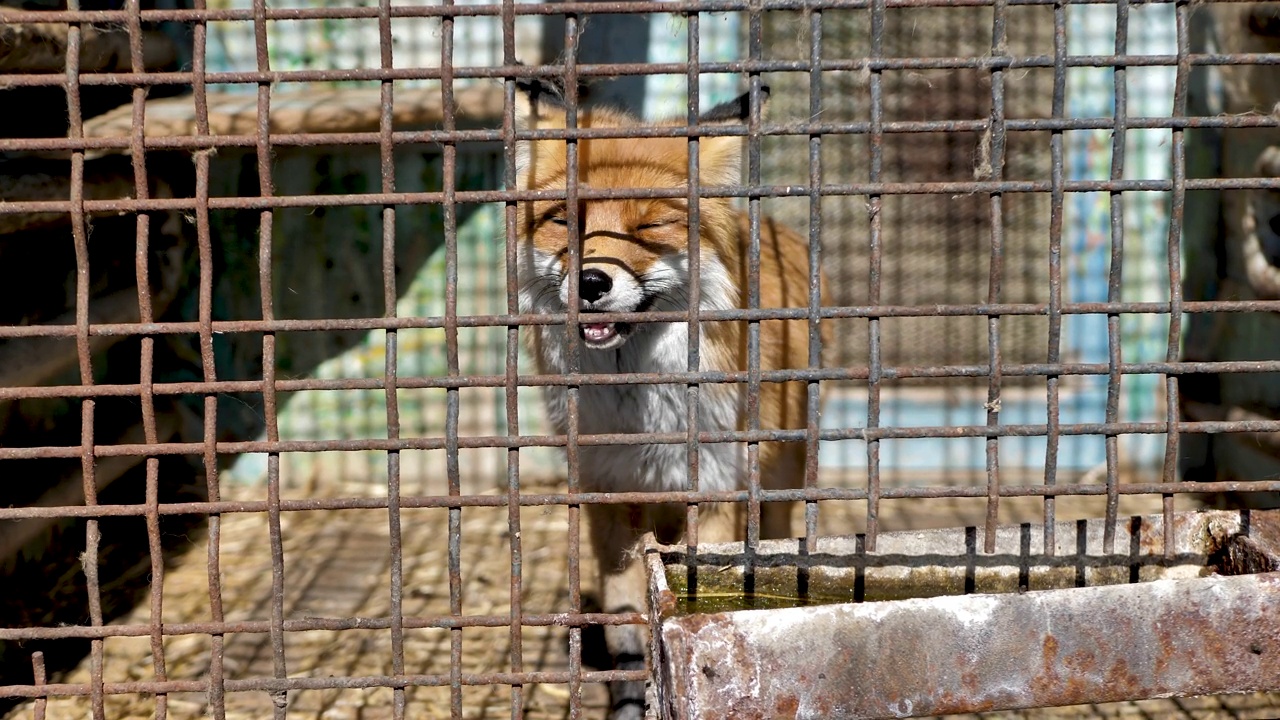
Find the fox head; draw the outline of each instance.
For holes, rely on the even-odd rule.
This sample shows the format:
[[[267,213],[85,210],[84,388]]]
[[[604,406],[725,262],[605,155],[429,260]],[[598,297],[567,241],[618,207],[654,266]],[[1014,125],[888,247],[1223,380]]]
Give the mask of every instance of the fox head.
[[[577,293],[581,313],[687,309],[689,300],[689,213],[686,198],[600,199],[578,201],[575,234],[567,225],[569,215],[565,200],[526,201],[518,207],[522,312],[563,313],[570,303],[568,242],[573,238],[579,244],[581,263]],[[680,190],[689,187],[689,143],[686,137],[581,139],[577,143],[577,187],[595,190],[660,188]],[[737,254],[737,216],[728,198],[699,198],[700,306],[708,310],[738,307],[740,291],[728,272]],[[517,188],[524,190],[564,190],[569,172],[565,140],[522,141],[517,148]],[[706,187],[740,182],[743,138],[732,136],[702,136],[698,143],[698,184]],[[556,87],[534,83],[525,86],[518,118],[520,129],[565,129],[567,112]],[[577,128],[633,128],[686,125],[684,117],[648,123],[616,109],[589,109],[578,112]],[[622,346],[639,327],[626,323],[589,323],[583,317],[580,332],[586,348],[606,350]],[[699,125],[741,125],[748,118],[749,96],[745,95],[713,108],[699,117]]]

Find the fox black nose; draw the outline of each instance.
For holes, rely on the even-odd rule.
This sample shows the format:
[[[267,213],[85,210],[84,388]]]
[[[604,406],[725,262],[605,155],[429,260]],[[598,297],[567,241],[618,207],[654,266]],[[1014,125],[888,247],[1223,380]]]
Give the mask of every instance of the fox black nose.
[[[581,299],[587,302],[595,302],[609,292],[612,286],[612,279],[604,272],[597,269],[586,269],[580,274],[579,292]]]

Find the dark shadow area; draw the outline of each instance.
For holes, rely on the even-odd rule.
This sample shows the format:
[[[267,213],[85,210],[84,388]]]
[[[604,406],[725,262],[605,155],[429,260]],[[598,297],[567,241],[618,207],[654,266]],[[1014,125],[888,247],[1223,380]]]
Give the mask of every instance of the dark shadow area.
[[[21,399],[0,401],[0,448],[58,448],[29,459],[0,460],[0,507],[72,507],[85,504],[82,471],[83,418],[91,412],[95,448],[144,444],[141,336],[92,334],[88,342],[94,385],[135,387],[90,399],[81,396],[80,352],[73,334],[53,337],[13,337],[0,340],[0,387],[29,389]],[[276,209],[272,225],[272,310],[276,319],[380,318],[385,315],[382,205]],[[89,625],[89,593],[81,563],[89,520],[69,517],[25,517],[0,523],[0,628],[51,628]],[[77,261],[69,214],[5,215],[27,226],[0,230],[0,324],[75,327],[77,298]],[[259,238],[260,210],[248,209],[209,212],[212,321],[262,320]],[[90,324],[135,324],[139,320],[137,217],[132,212],[86,217]],[[199,241],[193,212],[152,213],[147,247],[148,291],[154,321],[197,322],[201,315]],[[276,195],[306,196],[379,192],[380,162],[377,146],[276,148],[270,159]],[[205,397],[216,397],[216,425],[208,435],[217,442],[256,440],[266,428],[262,393],[160,394],[154,396],[156,440],[161,443],[205,443]],[[98,565],[103,623],[125,615],[148,595],[151,561],[143,516],[100,518]],[[420,204],[397,207],[394,282],[398,297],[444,240],[442,206]],[[275,362],[280,379],[306,377],[325,361],[357,345],[368,330],[335,329],[277,334]],[[31,653],[42,650],[52,683],[89,652],[89,640],[0,641],[0,686],[32,683]],[[136,505],[145,501],[147,455],[98,453],[93,465],[99,505]],[[206,380],[200,332],[154,334],[150,380],[157,384]],[[262,381],[263,332],[212,332],[213,377],[220,381]],[[200,456],[158,455],[160,504],[208,500],[207,474]],[[257,155],[226,150],[213,158],[209,174],[212,197],[257,197]],[[398,191],[439,191],[444,183],[438,147],[400,146],[395,157]],[[194,197],[195,171],[190,155],[153,152],[145,157],[153,196]],[[459,190],[494,186],[501,174],[501,157],[487,147],[461,153],[455,181]],[[162,515],[161,538],[166,562],[182,555],[201,534],[205,515]],[[0,160],[0,176],[69,178],[69,159]],[[128,158],[107,156],[86,162],[86,183],[95,178],[133,178]],[[458,206],[457,221],[462,225],[479,206]],[[0,714],[18,703],[0,698]],[[221,456],[222,470],[237,458]],[[46,387],[65,388],[49,398]]]

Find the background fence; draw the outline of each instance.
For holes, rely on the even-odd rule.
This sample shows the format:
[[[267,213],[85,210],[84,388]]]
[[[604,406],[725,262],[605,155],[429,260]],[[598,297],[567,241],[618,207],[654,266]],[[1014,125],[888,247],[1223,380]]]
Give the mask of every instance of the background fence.
[[[989,224],[984,197],[933,195],[886,198],[883,303],[912,306],[977,302],[985,297],[989,272]],[[990,114],[990,73],[975,69],[923,69],[885,73],[885,121],[983,117]],[[898,58],[980,56],[990,48],[991,8],[895,10],[882,41],[882,53]],[[1074,193],[1064,207],[1063,259],[1066,302],[1105,302],[1112,230],[1108,193]],[[987,330],[982,317],[907,318],[883,328],[884,362],[911,365],[953,365],[985,362]],[[1168,302],[1166,250],[1168,199],[1159,191],[1127,194],[1122,230],[1127,240],[1121,300]],[[279,69],[369,68],[375,61],[376,27],[328,22],[272,24],[269,36]],[[1003,299],[1014,304],[1045,302],[1049,281],[1044,252],[1051,206],[1046,193],[1012,197],[1006,212]],[[940,131],[893,136],[885,150],[885,181],[973,179],[981,132]],[[384,437],[386,412],[380,390],[338,399],[322,392],[301,395],[281,415],[282,433],[301,439]],[[985,383],[981,378],[891,388],[882,400],[885,424],[896,426],[972,425],[984,422]],[[459,229],[459,277],[477,285],[460,292],[460,314],[496,314],[505,304],[500,205],[483,209]],[[866,304],[869,229],[865,204],[841,198],[823,207],[836,305]],[[966,483],[985,470],[984,440],[973,438],[961,441],[884,442],[881,458],[886,475],[909,484],[946,477]],[[1114,115],[1115,81],[1110,68],[1081,66],[1066,70],[1067,118],[1086,119]],[[1110,128],[1063,132],[1066,181],[1107,180],[1111,166]],[[1114,50],[1116,12],[1109,5],[1080,5],[1067,12],[1070,55],[1104,55]],[[835,123],[869,122],[868,77],[855,72],[832,72],[825,78],[822,120]],[[1174,67],[1134,67],[1126,77],[1128,113],[1142,118],[1170,115]],[[1158,180],[1169,178],[1169,129],[1129,130],[1124,162],[1124,178]],[[1156,56],[1175,54],[1174,11],[1170,3],[1134,7],[1128,52]],[[824,54],[841,58],[865,57],[871,50],[865,11],[836,9],[824,14]],[[739,13],[708,13],[699,25],[702,62],[728,62],[743,55],[747,42]],[[1065,317],[1061,350],[1064,361],[1099,364],[1108,358],[1105,315]],[[763,22],[766,60],[805,62],[808,42],[803,12],[770,12]],[[1053,8],[1047,5],[1012,8],[1009,23],[1010,53],[1031,56],[1052,49]],[[493,65],[501,50],[500,21],[493,17],[463,17],[457,27],[457,65]],[[776,185],[804,183],[807,175],[806,137],[786,136],[765,139],[763,182]],[[417,19],[395,26],[395,56],[403,67],[437,66],[440,55],[438,22]],[[1168,325],[1159,315],[1124,315],[1121,328],[1126,361],[1151,363],[1163,357]],[[211,26],[211,69],[246,72],[254,63],[252,27],[229,22]],[[1063,423],[1103,422],[1107,400],[1104,376],[1064,378]],[[824,139],[827,182],[853,182],[866,177],[867,135],[841,134]],[[1045,317],[1008,317],[1002,334],[1005,360],[1044,363],[1048,349]],[[655,13],[647,19],[649,62],[668,64],[687,60],[687,22],[678,14]],[[1053,68],[1028,68],[1009,92],[1009,116],[1040,118],[1052,101]],[[438,252],[397,307],[401,315],[427,317],[443,315],[443,253]],[[1164,417],[1163,385],[1151,374],[1126,379],[1119,416],[1129,422],[1152,422]],[[1047,132],[1011,134],[1009,178],[1034,180],[1050,176]],[[684,108],[685,77],[649,74],[637,98],[650,120],[670,116]],[[382,372],[384,338],[375,332],[363,341],[361,350],[328,362],[319,372],[326,377],[370,377]],[[806,117],[809,87],[786,73],[765,73],[773,89],[769,118],[781,121]],[[1002,440],[1002,466],[1035,482],[1044,473],[1045,441],[1027,437]],[[1101,436],[1064,437],[1059,463],[1062,470],[1076,476],[1106,465]],[[832,393],[824,418],[830,428],[855,427],[867,417],[866,389],[850,384]],[[461,366],[463,374],[501,374],[503,332],[477,333]],[[1163,457],[1163,441],[1155,436],[1125,436],[1123,460],[1130,471],[1153,478]],[[866,466],[864,443],[823,443],[823,468],[854,475]],[[401,418],[406,431],[428,436],[444,427],[440,401],[426,398]],[[840,365],[866,363],[866,328],[848,324],[835,344]],[[545,21],[537,16],[518,16],[516,36],[522,59],[540,56]],[[400,349],[404,362],[442,374],[444,347],[438,339]],[[740,91],[738,76],[725,73],[702,75],[700,93],[708,105],[728,100]],[[1045,415],[1044,392],[1025,392],[1005,404],[1005,416],[1020,424]],[[500,393],[476,402],[475,432],[505,433]],[[768,198],[765,211],[798,228],[808,223],[807,198]],[[544,431],[536,398],[527,397],[525,433]],[[387,468],[377,453],[364,455],[361,473],[376,481]],[[262,477],[263,465],[248,458],[231,472],[238,478]],[[499,450],[485,467],[499,477],[506,461]],[[526,461],[553,468],[560,459],[552,452]],[[300,472],[310,472],[317,457],[296,456]],[[601,34],[614,32],[603,15]]]

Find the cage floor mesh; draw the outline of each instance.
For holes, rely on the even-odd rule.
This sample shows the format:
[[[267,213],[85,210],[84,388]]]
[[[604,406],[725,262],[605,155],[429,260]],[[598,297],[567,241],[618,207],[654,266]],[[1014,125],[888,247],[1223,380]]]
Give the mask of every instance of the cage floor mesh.
[[[386,617],[389,613],[390,544],[385,510],[334,510],[281,513],[285,569],[284,618]],[[272,576],[267,514],[234,512],[223,517],[221,536],[222,600],[227,621],[271,618]],[[459,587],[465,614],[510,613],[510,570],[507,509],[503,507],[463,508]],[[523,611],[528,614],[562,612],[569,609],[567,511],[566,507],[525,507],[521,514]],[[359,676],[391,673],[392,646],[389,630],[358,630],[285,632],[285,660],[289,676]],[[450,613],[447,510],[405,510],[402,516],[405,615],[439,615]],[[1280,696],[1258,695],[1165,699],[963,717],[1048,718],[1269,718],[1280,714]],[[166,573],[163,615],[166,623],[210,620],[206,538],[202,538]],[[295,690],[288,694],[289,718],[392,718],[391,689]],[[882,530],[981,524],[985,505],[983,499],[936,499],[932,503],[882,503]],[[465,673],[510,671],[510,628],[463,628],[460,672]],[[274,661],[269,634],[240,633],[226,636],[222,668],[227,679],[273,676]],[[114,638],[104,642],[104,679],[108,682],[154,679],[149,637]],[[444,629],[405,630],[405,666],[407,673],[450,674],[452,632]],[[521,634],[524,671],[561,671],[569,669],[567,628],[526,626]],[[165,668],[169,680],[201,680],[210,673],[211,641],[206,635],[165,637]],[[510,718],[513,697],[507,685],[463,686],[460,698],[463,718]],[[524,719],[569,718],[569,687],[543,684],[524,687]],[[406,718],[449,718],[454,699],[446,686],[408,688]],[[824,534],[860,531],[866,507],[852,502],[821,504],[820,529]],[[269,717],[273,699],[265,692],[227,692],[225,703],[228,719]],[[111,695],[106,698],[106,716],[115,719],[154,717],[157,709],[154,696]],[[167,697],[168,718],[211,717],[207,696],[201,693],[174,693]],[[1104,497],[1061,497],[1056,510],[1060,520],[1102,515]],[[1001,502],[1001,521],[1042,521],[1042,500],[1011,497]],[[90,718],[88,698],[50,698],[46,718]],[[304,489],[308,495],[368,496],[370,483],[334,483]],[[607,695],[602,685],[583,685],[584,717],[603,717]],[[1159,497],[1124,497],[1121,515],[1158,512]],[[223,493],[226,499],[261,499],[266,491],[260,486],[232,485]],[[588,544],[581,543],[583,593],[593,596]],[[87,683],[91,676],[87,659],[62,682]],[[523,481],[530,492],[555,490],[559,480]],[[143,604],[120,623],[149,623],[149,609]],[[31,717],[30,705],[17,709],[10,717]],[[589,632],[583,654],[595,652]],[[286,487],[286,496],[303,490]]]

